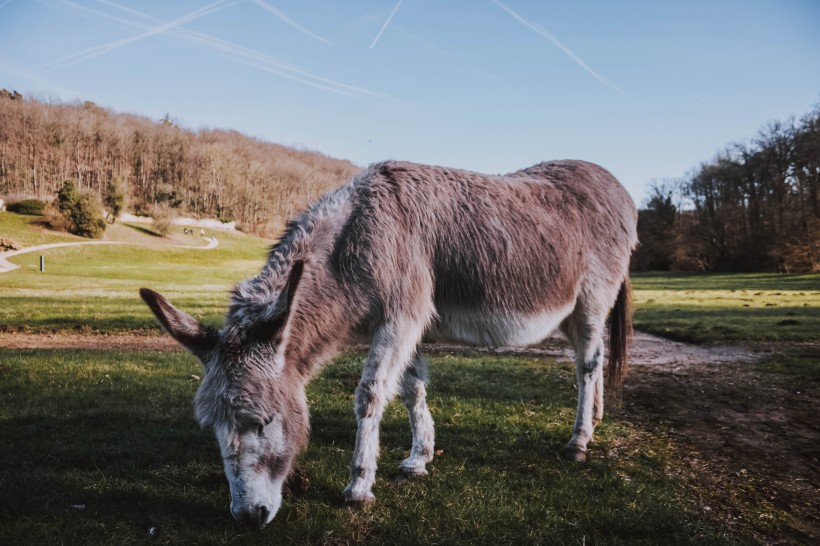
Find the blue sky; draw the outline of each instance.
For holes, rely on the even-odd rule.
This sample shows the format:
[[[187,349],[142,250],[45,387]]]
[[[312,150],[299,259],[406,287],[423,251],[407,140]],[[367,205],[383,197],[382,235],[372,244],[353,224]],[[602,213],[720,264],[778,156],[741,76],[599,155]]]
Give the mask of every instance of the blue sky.
[[[766,121],[802,115],[820,100],[820,0],[609,1],[563,2],[512,0],[368,0],[360,1],[262,0],[137,1],[111,0],[0,0],[0,86],[43,98],[91,100],[105,107],[159,119],[167,113],[187,128],[228,127],[266,140],[316,150],[363,165],[390,157],[494,173],[509,172],[548,159],[579,158],[597,162],[611,170],[640,202],[650,180],[679,177],[730,142],[751,138]]]

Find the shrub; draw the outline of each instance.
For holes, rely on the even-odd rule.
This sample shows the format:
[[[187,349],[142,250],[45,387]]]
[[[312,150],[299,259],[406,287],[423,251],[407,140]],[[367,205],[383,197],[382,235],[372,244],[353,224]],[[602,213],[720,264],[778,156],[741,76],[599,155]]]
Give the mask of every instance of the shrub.
[[[73,182],[69,180],[64,182],[62,188],[57,193],[57,204],[59,211],[68,217],[70,216],[70,212],[75,206],[80,196],[80,194]]]
[[[97,239],[102,237],[106,228],[106,223],[100,203],[94,194],[87,193],[81,193],[73,209],[71,210],[70,217],[73,227],[70,231],[75,234],[80,236]]]
[[[20,214],[40,216],[42,215],[45,207],[45,202],[35,199],[28,199],[9,204],[7,207],[8,211]]]
[[[52,230],[57,231],[69,232],[71,227],[71,223],[69,220],[58,208],[57,202],[55,200],[45,208],[42,223],[43,225]]]
[[[126,200],[125,188],[124,183],[120,180],[116,180],[108,183],[104,200],[105,207],[108,212],[112,224],[115,222],[122,212],[124,208]]]
[[[76,187],[72,181],[66,181],[58,192],[56,206],[63,219],[61,223],[51,215],[50,224],[55,228],[62,225],[69,232],[83,237],[94,238],[101,238],[105,232],[106,224],[101,204],[98,197],[91,193],[78,191]]]
[[[164,206],[158,206],[153,214],[153,229],[160,237],[167,237],[173,224],[173,221],[175,217],[174,211],[170,207]]]

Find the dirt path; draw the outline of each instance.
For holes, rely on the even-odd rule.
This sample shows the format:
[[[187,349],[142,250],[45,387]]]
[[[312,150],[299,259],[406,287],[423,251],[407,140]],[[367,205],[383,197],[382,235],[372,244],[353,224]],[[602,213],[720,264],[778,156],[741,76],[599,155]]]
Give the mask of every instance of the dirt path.
[[[766,355],[771,353],[772,348],[753,348],[739,345],[729,346],[700,346],[676,342],[642,332],[635,332],[629,352],[630,366],[655,367],[674,373],[696,364],[721,364],[733,362],[749,363],[758,361]],[[524,348],[469,348],[441,343],[426,344],[425,348],[428,352],[471,351],[492,354],[509,354],[525,356],[537,356],[551,357],[563,361],[574,361],[574,353],[563,336],[554,335],[536,346]]]
[[[771,349],[754,349],[741,346],[698,346],[675,342],[648,334],[636,332],[630,351],[630,365],[655,367],[671,373],[679,373],[689,366],[755,362],[771,353]],[[178,349],[177,344],[169,337],[156,334],[105,334],[59,333],[36,334],[21,332],[0,332],[0,348],[102,349],[151,350],[167,350]],[[549,338],[538,346],[527,348],[478,348],[439,343],[424,344],[424,350],[429,353],[452,352],[477,352],[491,354],[508,354],[525,356],[550,357],[565,361],[573,361],[573,352],[562,336]]]
[[[9,258],[21,254],[63,247],[87,245],[135,244],[133,243],[114,241],[87,241],[83,242],[54,243],[34,246],[16,250],[0,253],[0,274],[20,268],[21,267],[6,260]],[[212,249],[218,246],[218,240],[213,236],[208,239],[207,245],[203,246],[174,245],[174,248],[200,249],[205,250]]]

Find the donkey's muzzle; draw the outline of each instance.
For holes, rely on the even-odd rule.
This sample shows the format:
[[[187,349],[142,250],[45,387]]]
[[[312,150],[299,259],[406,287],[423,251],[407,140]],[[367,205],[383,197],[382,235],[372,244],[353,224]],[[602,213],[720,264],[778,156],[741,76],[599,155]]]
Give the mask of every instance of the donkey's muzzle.
[[[237,511],[236,512],[232,511],[232,514],[235,520],[242,525],[257,529],[262,529],[269,522],[271,514],[270,508],[264,505],[257,505],[257,506]]]

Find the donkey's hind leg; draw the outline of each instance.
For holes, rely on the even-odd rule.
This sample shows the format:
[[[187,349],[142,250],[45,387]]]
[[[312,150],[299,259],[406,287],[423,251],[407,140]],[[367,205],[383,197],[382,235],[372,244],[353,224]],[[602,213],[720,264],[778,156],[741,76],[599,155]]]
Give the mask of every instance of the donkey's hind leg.
[[[426,463],[432,461],[434,453],[434,423],[426,402],[426,389],[428,366],[427,359],[417,350],[412,365],[407,368],[401,381],[400,390],[402,399],[408,410],[412,436],[412,447],[409,456],[400,463],[400,470],[407,476],[411,477],[427,475]]]
[[[561,328],[571,343],[575,351],[576,372],[578,387],[578,408],[572,436],[565,449],[565,455],[569,460],[582,461],[586,460],[587,446],[592,438],[594,427],[603,418],[603,368],[604,350],[603,335],[606,318],[606,313],[592,313],[579,303],[571,315],[562,323]]]

